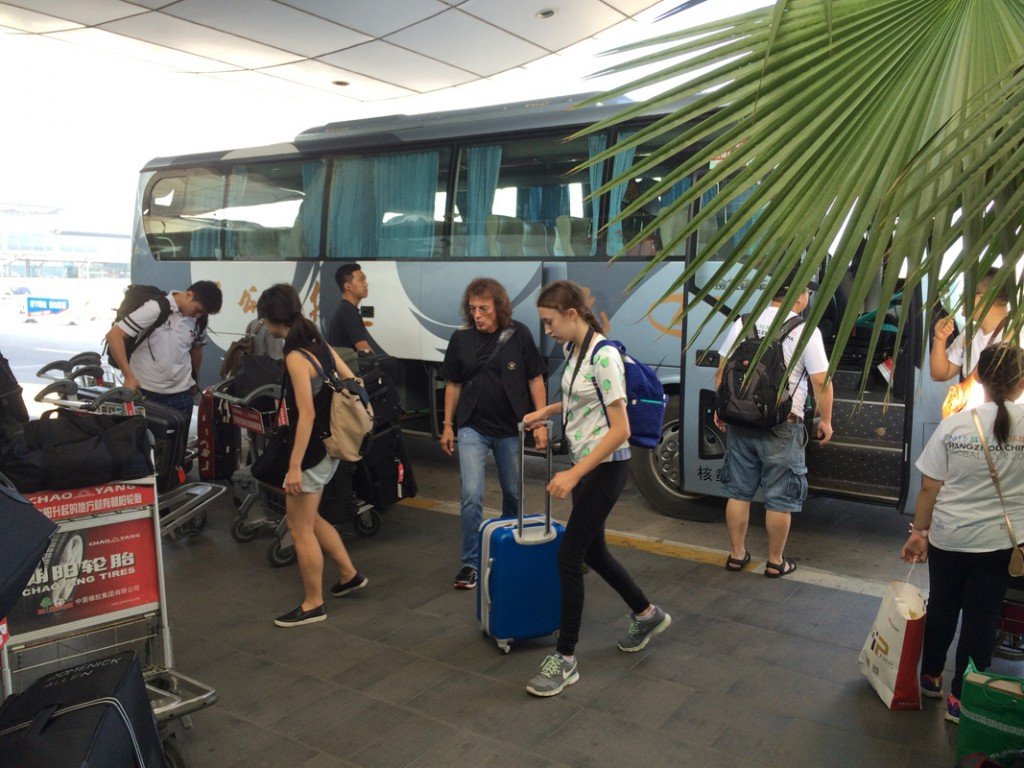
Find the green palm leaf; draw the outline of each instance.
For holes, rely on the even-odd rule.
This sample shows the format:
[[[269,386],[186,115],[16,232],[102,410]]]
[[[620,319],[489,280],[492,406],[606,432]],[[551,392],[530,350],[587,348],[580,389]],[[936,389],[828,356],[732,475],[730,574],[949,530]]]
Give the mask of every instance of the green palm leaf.
[[[726,285],[715,300],[719,307],[739,306],[759,294],[757,309],[765,307],[786,273],[799,264],[802,278],[820,274],[821,294],[831,296],[852,269],[847,313],[841,320],[832,359],[833,372],[869,292],[884,309],[902,289],[896,347],[905,330],[915,286],[928,277],[927,307],[931,308],[963,271],[982,269],[1001,259],[1002,271],[980,303],[990,304],[1001,283],[1014,279],[1013,269],[1024,251],[1024,90],[1024,0],[778,0],[774,6],[620,48],[611,53],[633,52],[638,57],[606,73],[656,65],[660,69],[601,96],[601,100],[659,83],[666,86],[660,94],[582,132],[593,132],[671,106],[670,113],[588,161],[600,163],[627,148],[654,142],[660,146],[593,194],[600,194],[667,161],[676,168],[614,217],[620,222],[669,190],[678,180],[703,172],[686,192],[659,211],[652,228],[702,203],[699,210],[662,250],[665,254],[694,235],[702,225],[739,203],[701,252],[689,258],[679,279],[665,290],[665,298],[715,262],[718,267],[689,303],[704,300],[721,280]],[[886,319],[882,310],[876,315],[868,357],[870,361]],[[965,244],[960,254],[942,269],[943,255],[962,237]],[[809,310],[809,323],[818,324],[828,305],[820,300]],[[638,281],[661,260],[655,255]],[[974,303],[973,291],[965,291],[965,302]]]

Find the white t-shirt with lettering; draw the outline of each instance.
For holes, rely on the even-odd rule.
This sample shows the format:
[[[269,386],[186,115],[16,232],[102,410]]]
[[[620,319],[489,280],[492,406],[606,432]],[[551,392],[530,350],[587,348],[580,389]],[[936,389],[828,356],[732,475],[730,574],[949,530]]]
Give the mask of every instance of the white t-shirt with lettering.
[[[944,550],[966,552],[989,552],[1008,548],[1010,543],[999,499],[989,474],[988,467],[972,415],[971,410],[948,416],[941,422],[917,460],[916,466],[925,475],[943,482],[935,504],[929,536],[931,543]],[[993,432],[996,404],[987,402],[976,408],[999,476],[1006,508],[1018,538],[1024,537],[1024,405],[1007,404],[1011,419],[1010,437],[1004,449],[997,446]]]
[[[606,337],[595,333],[571,389],[570,384],[577,361],[577,354],[570,355],[567,344],[562,351],[568,358],[561,380],[563,416],[566,420],[566,430],[573,462],[577,463],[590,453],[607,433],[609,425],[602,404],[606,407],[617,401],[626,399],[625,368],[619,351],[608,344],[595,353],[591,364],[592,349]],[[604,461],[623,460],[630,458],[629,442],[625,441]],[[600,400],[595,387],[601,387]]]
[[[804,406],[807,396],[807,382],[804,372],[812,375],[826,372],[829,364],[820,330],[813,328],[811,338],[804,349],[800,359],[789,375],[788,390],[792,398],[791,412],[802,418],[804,414]],[[783,339],[782,348],[785,361],[788,367],[800,336],[810,327],[805,324],[798,325]],[[723,359],[727,359],[731,354],[739,339],[743,324],[743,320],[737,320],[732,325],[719,351]],[[780,308],[770,306],[763,311],[755,324],[758,334],[763,337],[768,331]],[[787,318],[796,317],[796,313],[789,312]]]

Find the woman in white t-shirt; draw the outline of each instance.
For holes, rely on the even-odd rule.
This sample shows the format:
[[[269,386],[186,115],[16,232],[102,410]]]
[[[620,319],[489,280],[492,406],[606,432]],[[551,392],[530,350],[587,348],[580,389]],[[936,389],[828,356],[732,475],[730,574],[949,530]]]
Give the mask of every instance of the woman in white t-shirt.
[[[580,628],[584,598],[584,564],[602,577],[623,599],[632,611],[629,631],[617,644],[623,652],[637,652],[646,647],[651,638],[668,627],[672,619],[665,611],[650,602],[625,569],[609,552],[605,539],[605,522],[627,480],[630,454],[624,363],[617,349],[609,345],[597,347],[605,339],[580,286],[569,281],[556,281],[543,289],[536,304],[546,333],[565,346],[566,364],[561,381],[562,399],[524,416],[527,428],[563,413],[563,439],[568,441],[573,466],[554,475],[546,489],[554,498],[572,497],[573,507],[558,553],[561,593],[561,620],[556,652],[544,659],[540,673],[528,682],[527,691],[536,696],[554,696],[580,679],[574,654]]]
[[[1009,581],[1008,568],[1011,546],[1002,507],[988,469],[988,463],[972,416],[977,412],[999,476],[1005,505],[1017,536],[1024,534],[1024,406],[1012,402],[1024,393],[1024,351],[1015,345],[1003,344],[982,350],[977,372],[984,389],[985,402],[976,409],[951,415],[941,422],[915,464],[922,473],[922,484],[909,537],[901,553],[906,562],[928,562],[930,586],[923,650],[921,683],[923,695],[940,699],[943,694],[941,675],[961,612],[963,617],[945,718],[959,723],[960,699],[964,671],[970,658],[982,670],[990,665],[1002,602]]]

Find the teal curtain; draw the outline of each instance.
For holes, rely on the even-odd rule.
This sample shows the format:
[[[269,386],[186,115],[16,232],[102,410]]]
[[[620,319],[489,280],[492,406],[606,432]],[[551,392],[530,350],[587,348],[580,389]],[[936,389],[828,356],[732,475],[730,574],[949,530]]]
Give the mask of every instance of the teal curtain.
[[[439,151],[427,151],[374,158],[374,184],[377,212],[376,221],[381,224],[379,257],[394,259],[432,256],[434,241],[434,204],[438,183]]]
[[[467,218],[468,248],[467,255],[473,257],[486,257],[489,253],[486,235],[486,221],[492,210],[501,165],[502,149],[500,145],[471,147],[466,151],[467,159]]]
[[[590,256],[596,255],[596,247],[598,236],[599,218],[598,214],[600,209],[599,200],[595,198],[587,203],[589,207],[588,213],[591,220],[591,237]],[[593,158],[602,152],[607,148],[607,136],[603,134],[589,136],[589,157]],[[603,178],[603,164],[589,166],[590,192],[596,190],[601,186]]]
[[[335,160],[330,188],[327,259],[353,261],[362,258],[375,258],[378,254],[378,221],[376,199],[373,190],[375,158],[352,157]]]
[[[613,163],[613,178],[625,172],[632,166],[636,148],[631,147],[621,151],[614,156]],[[607,245],[607,253],[612,256],[618,253],[623,249],[622,223],[620,222],[612,225],[608,228]],[[618,185],[611,190],[609,204],[609,221],[621,211],[621,209],[628,181]],[[626,141],[635,132],[624,132],[620,134],[619,141]]]

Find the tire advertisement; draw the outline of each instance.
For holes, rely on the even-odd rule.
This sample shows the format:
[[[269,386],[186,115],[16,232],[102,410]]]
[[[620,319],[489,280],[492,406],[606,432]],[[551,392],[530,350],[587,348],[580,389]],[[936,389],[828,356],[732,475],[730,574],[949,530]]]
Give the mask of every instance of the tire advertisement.
[[[78,514],[69,514],[69,499],[61,499],[48,506],[35,499],[37,507],[53,519],[58,518],[61,526],[8,618],[11,642],[24,642],[51,635],[56,631],[75,631],[112,620],[143,613],[159,608],[159,577],[152,509],[144,507],[127,511],[95,515],[95,507],[110,509],[112,505],[101,500],[111,494],[124,494],[124,490],[111,487],[106,493],[93,489],[92,503],[84,504],[77,500]]]

